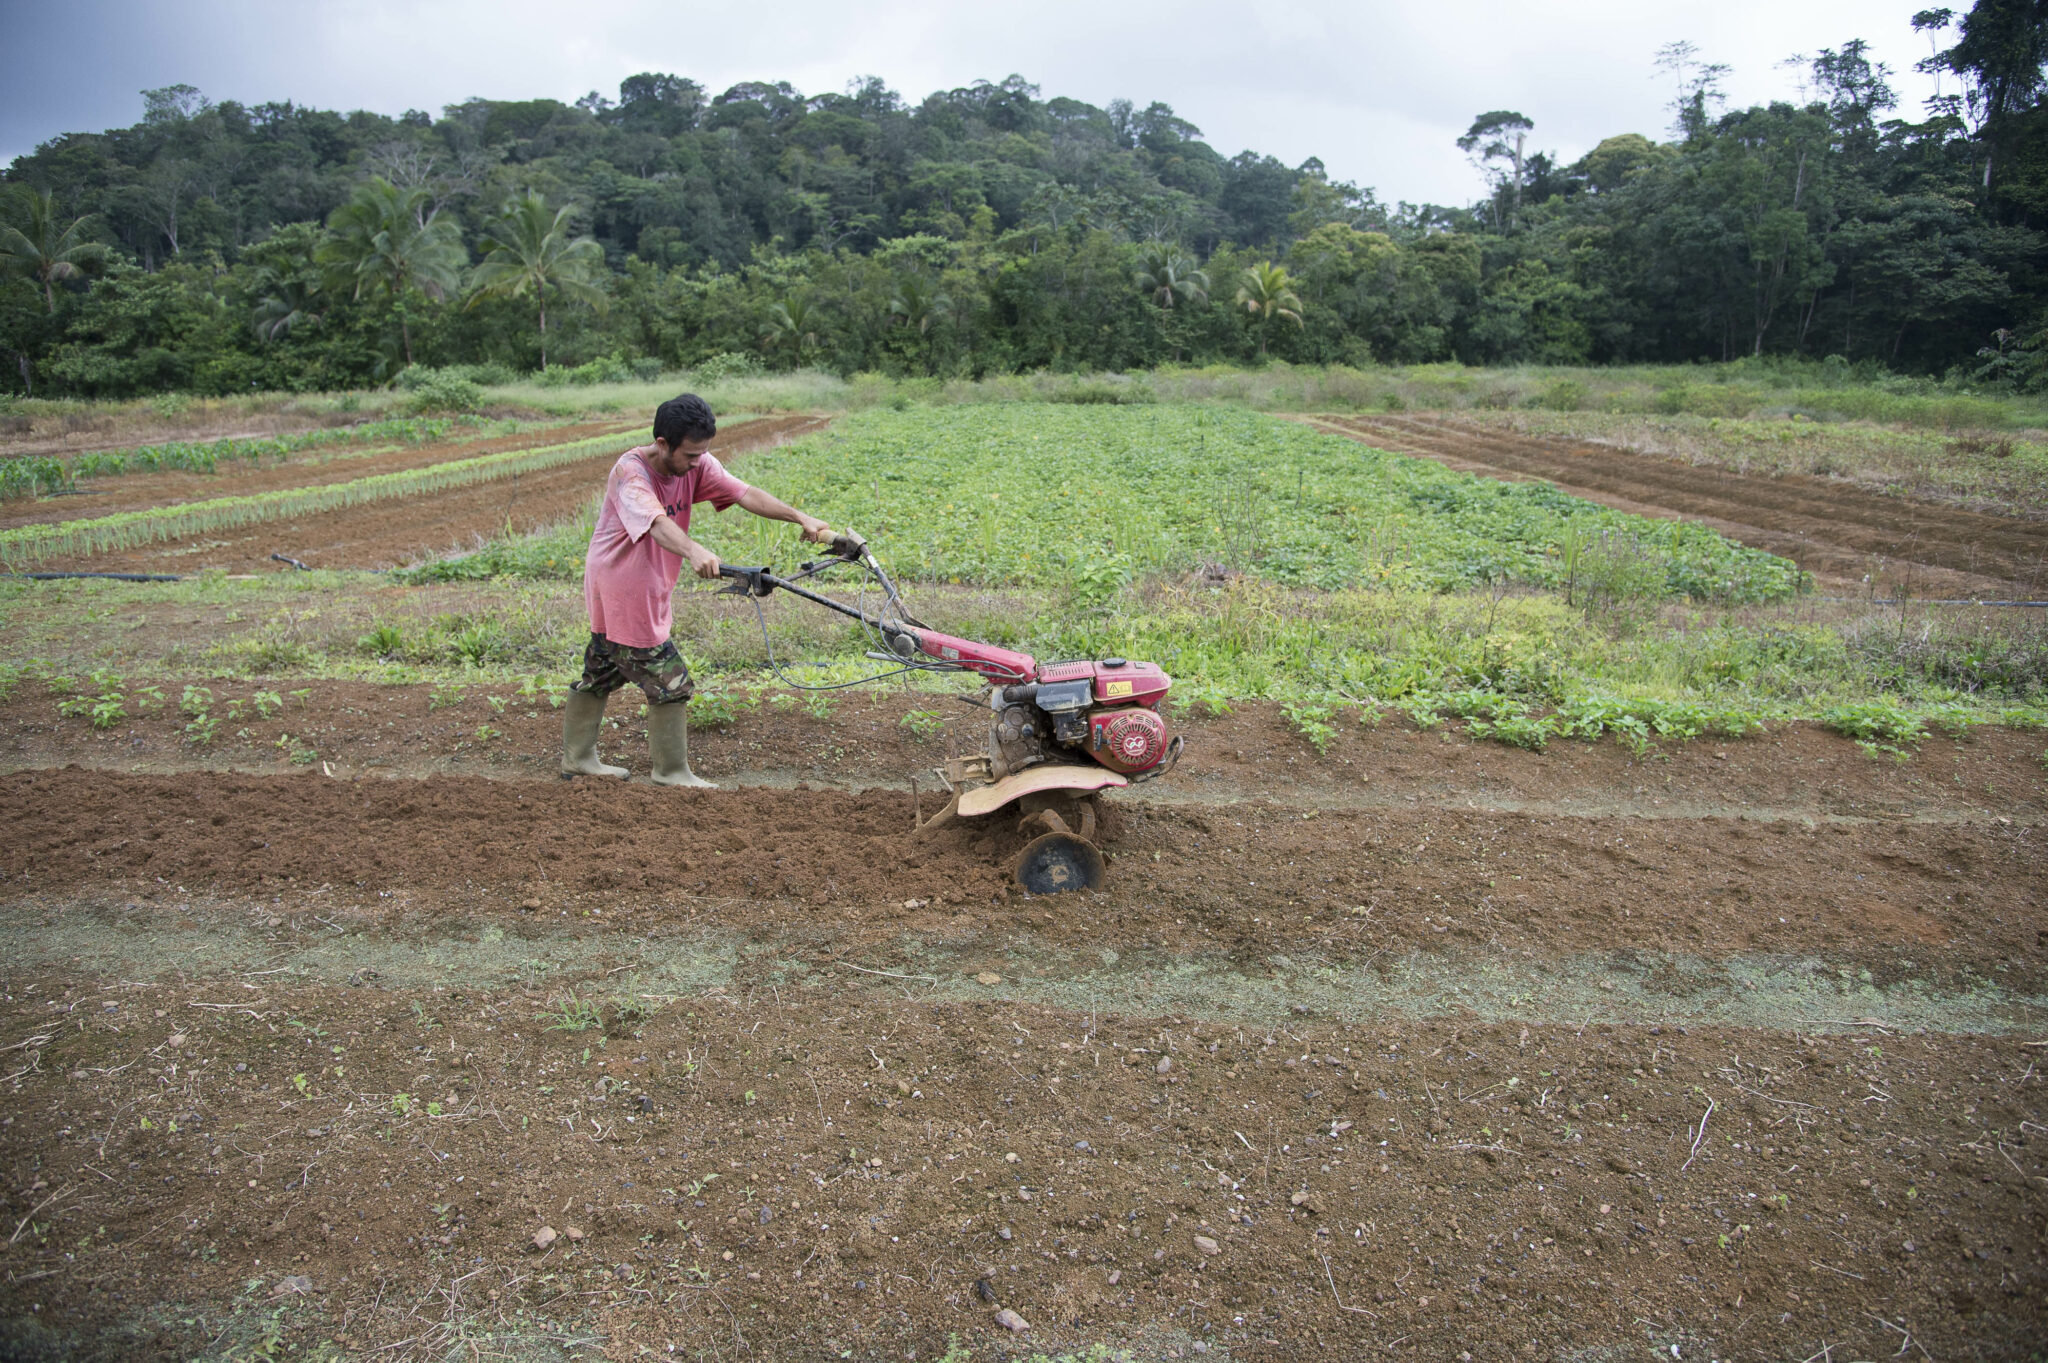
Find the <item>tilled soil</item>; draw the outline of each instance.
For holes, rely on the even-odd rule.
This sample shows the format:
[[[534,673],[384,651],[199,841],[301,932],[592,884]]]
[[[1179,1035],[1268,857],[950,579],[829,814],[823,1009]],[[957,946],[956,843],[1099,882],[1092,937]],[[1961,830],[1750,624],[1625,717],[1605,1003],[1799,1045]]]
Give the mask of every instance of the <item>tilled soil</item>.
[[[164,1358],[275,1334],[308,1354],[322,1342],[350,1357],[546,1356],[522,1341],[579,1342],[585,1357],[937,1358],[954,1336],[989,1352],[1135,1341],[1142,1357],[1357,1358],[1805,1357],[1831,1344],[1847,1358],[1888,1357],[1908,1337],[1937,1357],[2027,1358],[2043,1323],[2038,1054],[2010,1040],[1432,1022],[1232,1024],[1183,1018],[1094,1018],[1002,1002],[919,1004],[874,985],[787,979],[773,989],[592,1000],[612,1021],[587,1027],[560,989],[465,984],[406,1000],[376,987],[293,987],[270,980],[142,985],[10,970],[5,1043],[42,1065],[21,1079],[0,1145],[22,1234],[0,1252],[18,1356]]]
[[[2048,814],[2048,781],[2033,738],[2001,730],[1927,742],[1914,762],[1870,758],[1849,742],[1803,726],[1763,739],[1682,745],[1637,759],[1616,745],[1560,744],[1548,755],[1393,728],[1349,734],[1320,759],[1272,713],[1250,709],[1218,720],[1181,720],[1189,755],[1167,781],[1103,799],[1113,883],[1084,920],[1054,924],[1109,946],[1329,952],[1342,959],[1450,941],[1556,957],[1629,945],[1660,953],[1828,953],[1888,981],[1932,969],[1945,980],[1995,973],[2008,988],[2036,990],[2045,878],[2037,828]],[[182,884],[241,894],[328,883],[337,899],[370,906],[396,892],[517,918],[519,902],[662,891],[855,911],[847,931],[880,939],[974,914],[1029,925],[1044,913],[1008,877],[1026,837],[1002,816],[916,835],[913,821],[938,806],[928,770],[918,798],[904,787],[945,750],[937,737],[918,742],[899,721],[910,701],[854,706],[828,722],[768,709],[695,737],[697,769],[736,788],[705,793],[555,776],[560,718],[538,699],[438,698],[434,690],[325,683],[202,752],[182,741],[181,717],[161,710],[104,733],[25,693],[0,710],[12,774],[0,776],[1,874],[20,887]],[[620,700],[606,754],[645,770],[644,726]],[[47,766],[63,751],[103,769]]]
[[[439,492],[425,499],[384,501],[305,516],[291,522],[270,522],[69,560],[53,559],[41,565],[42,570],[109,572],[286,571],[271,556],[279,553],[316,568],[389,568],[439,554],[469,550],[496,534],[529,532],[572,516],[602,493],[604,476],[612,463],[637,440],[632,428],[621,428],[619,448],[564,465]],[[792,416],[756,419],[739,426],[715,447],[723,459],[784,443],[825,427],[826,418]],[[540,432],[517,438],[528,445],[557,444],[582,436],[540,439]],[[586,433],[600,433],[613,423],[598,423]]]
[[[1791,558],[1830,588],[1856,588],[1874,573],[1899,580],[1906,565],[1912,565],[1911,593],[1923,596],[2041,596],[2048,587],[2048,524],[1989,515],[1907,498],[1889,497],[1803,475],[1760,478],[1602,446],[1501,433],[1445,416],[1318,417],[1310,424],[1395,452],[1430,458],[1454,468],[1496,477],[1541,479],[1594,501],[1638,514],[1699,521],[1740,542]]]
[[[2030,1356],[2048,1314],[2041,1072],[2045,787],[2036,735],[1930,738],[1904,763],[1807,727],[1644,753],[1562,742],[1540,755],[1387,725],[1346,732],[1320,757],[1267,708],[1184,722],[1189,754],[1166,781],[1106,799],[1111,883],[1101,895],[1027,898],[1007,878],[1021,835],[1002,817],[916,835],[906,776],[945,751],[899,722],[930,697],[843,703],[825,720],[768,705],[692,743],[716,793],[553,777],[560,719],[542,699],[321,683],[194,750],[165,711],[98,732],[27,683],[0,710],[0,890],[1,1122],[0,1356],[120,1359],[239,1355],[396,1359],[720,1356],[938,1359],[954,1336],[982,1357],[1120,1343],[1142,1358],[1717,1358],[1767,1359]],[[617,699],[605,751],[645,769],[637,707]]]

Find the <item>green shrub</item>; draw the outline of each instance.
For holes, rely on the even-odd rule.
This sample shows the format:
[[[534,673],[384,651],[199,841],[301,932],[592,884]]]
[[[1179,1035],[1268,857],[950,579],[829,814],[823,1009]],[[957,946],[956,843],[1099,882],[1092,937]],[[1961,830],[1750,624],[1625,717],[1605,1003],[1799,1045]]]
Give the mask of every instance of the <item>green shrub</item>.
[[[630,382],[635,376],[628,362],[616,357],[603,357],[575,367],[567,371],[565,379],[568,384],[576,386],[590,386]]]
[[[697,383],[707,386],[735,379],[759,376],[763,371],[761,363],[754,355],[729,351],[716,354],[691,367],[692,376]]]
[[[464,377],[477,384],[484,386],[503,386],[516,382],[519,376],[510,366],[500,362],[490,361],[462,367]]]
[[[401,405],[410,414],[416,415],[472,413],[482,405],[483,392],[473,381],[444,372],[433,371],[418,379]]]
[[[1055,390],[1046,396],[1052,402],[1075,405],[1128,405],[1147,404],[1156,400],[1151,388],[1139,384],[1115,385],[1103,383],[1085,383]]]

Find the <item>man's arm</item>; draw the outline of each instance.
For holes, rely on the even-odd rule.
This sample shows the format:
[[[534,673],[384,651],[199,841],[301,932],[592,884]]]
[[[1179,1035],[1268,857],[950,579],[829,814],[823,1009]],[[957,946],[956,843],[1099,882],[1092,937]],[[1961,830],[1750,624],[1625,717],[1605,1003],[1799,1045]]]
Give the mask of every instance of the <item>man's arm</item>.
[[[718,557],[692,539],[665,513],[654,518],[647,533],[658,545],[678,555],[691,565],[692,570],[698,577],[716,580],[719,576],[721,563]]]
[[[794,523],[801,528],[803,539],[819,543],[828,542],[832,535],[826,523],[799,511],[759,487],[750,486],[737,504],[751,513],[763,518]]]
[[[715,580],[719,575],[721,564],[717,556],[693,540],[667,514],[661,514],[652,523],[647,533],[662,547],[682,557],[698,577]],[[751,487],[736,503],[758,517],[795,523],[800,527],[804,539],[821,543],[830,540],[831,531],[826,523],[799,511],[759,488]]]

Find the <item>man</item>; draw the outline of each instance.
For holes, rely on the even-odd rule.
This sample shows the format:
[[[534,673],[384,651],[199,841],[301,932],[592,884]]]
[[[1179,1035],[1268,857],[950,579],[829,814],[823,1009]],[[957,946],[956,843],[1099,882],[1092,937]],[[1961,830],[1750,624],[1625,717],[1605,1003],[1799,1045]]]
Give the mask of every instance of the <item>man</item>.
[[[670,638],[673,594],[684,560],[701,579],[718,579],[720,559],[687,535],[693,503],[704,501],[721,511],[735,504],[762,518],[796,523],[806,541],[829,542],[828,525],[731,476],[708,450],[716,431],[715,417],[702,398],[686,394],[660,404],[654,419],[652,444],[627,451],[613,466],[585,562],[585,593],[591,631],[582,676],[571,686],[565,706],[563,775],[627,776],[627,769],[601,762],[596,745],[608,696],[630,681],[646,694],[653,782],[665,785],[712,788],[689,769],[685,706],[695,691],[685,663]]]

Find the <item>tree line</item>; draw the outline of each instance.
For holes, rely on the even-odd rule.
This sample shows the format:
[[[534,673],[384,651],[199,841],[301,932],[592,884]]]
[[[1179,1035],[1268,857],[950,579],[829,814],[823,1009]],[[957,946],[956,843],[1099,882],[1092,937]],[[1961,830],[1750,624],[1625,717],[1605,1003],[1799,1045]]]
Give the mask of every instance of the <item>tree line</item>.
[[[486,363],[522,371],[603,359],[681,367],[736,353],[779,367],[951,375],[1032,370],[1124,370],[1177,362],[1598,363],[1827,355],[2006,388],[2048,385],[2048,108],[2048,0],[1979,0],[1970,11],[1917,14],[1944,92],[1909,118],[1862,40],[1799,58],[1786,99],[1731,110],[1720,92],[1726,72],[1679,43],[1658,54],[1674,92],[1669,130],[1615,134],[1569,164],[1537,147],[1538,123],[1515,109],[1482,113],[1455,146],[1485,172],[1490,192],[1473,205],[1383,204],[1372,191],[1249,151],[1227,159],[1167,105],[1049,99],[1021,77],[934,93],[912,105],[872,77],[823,96],[752,82],[713,96],[683,76],[644,73],[575,102],[470,100],[431,118],[209,101],[187,85],[147,92],[135,127],[57,137],[9,166],[0,189],[0,341],[11,391],[110,397],[159,390],[335,389],[388,379],[410,364]]]

